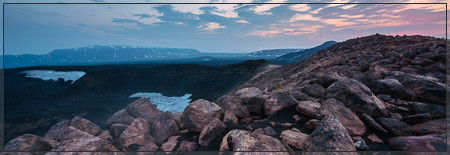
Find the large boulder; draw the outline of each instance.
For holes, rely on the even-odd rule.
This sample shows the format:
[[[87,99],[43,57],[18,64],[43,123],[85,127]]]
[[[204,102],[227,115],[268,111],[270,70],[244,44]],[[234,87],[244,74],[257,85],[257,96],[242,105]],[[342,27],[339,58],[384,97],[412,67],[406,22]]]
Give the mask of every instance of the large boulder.
[[[241,98],[237,96],[233,95],[224,95],[218,99],[217,105],[218,105],[226,111],[229,111],[239,118],[245,118],[250,116],[249,110],[248,109],[244,104]]]
[[[77,138],[85,138],[94,137],[94,136],[75,128],[71,126],[58,126],[61,128],[56,129],[52,127],[49,131],[45,136],[45,138],[47,138],[55,140],[59,142],[66,140],[76,139]],[[59,125],[58,124],[54,126],[54,127]]]
[[[301,114],[309,116],[315,118],[320,118],[320,112],[319,114],[320,106],[321,106],[320,103],[309,101],[299,101],[295,108],[297,112],[301,113]]]
[[[229,111],[225,111],[224,115],[223,122],[228,123],[226,122],[231,122],[235,124],[239,124],[238,119],[234,114],[234,113]]]
[[[111,143],[113,143],[115,139],[114,138],[110,132],[109,130],[107,130],[103,131],[100,135],[99,133],[98,137],[103,139]]]
[[[215,118],[211,120],[211,121],[208,125],[204,127],[199,136],[199,140],[198,142],[200,146],[208,146],[210,142],[214,140],[214,138],[215,138],[224,132],[226,128],[226,125],[218,119],[216,118]]]
[[[59,122],[51,127],[47,132],[44,137],[45,138],[51,139],[55,139],[55,138],[62,129],[68,126],[69,126],[70,121],[68,120],[63,120]]]
[[[280,111],[294,106],[298,103],[297,102],[288,92],[273,92],[269,94],[264,103],[264,107],[265,115],[270,116],[272,116],[276,114]]]
[[[244,105],[248,108],[249,112],[257,113],[259,114],[263,114],[263,106],[264,102],[263,93],[260,89],[255,87],[252,87],[248,88],[244,88],[239,90],[234,94],[240,97],[243,101]]]
[[[145,98],[141,98],[127,105],[126,110],[127,113],[133,117],[137,118],[141,118],[147,121],[149,123],[147,124],[152,124],[155,119],[163,112],[155,107],[157,106],[155,105],[154,105],[149,101],[150,100]]]
[[[379,80],[375,80],[371,90],[375,93],[378,94],[388,94],[396,98],[405,99],[413,98],[414,96],[414,94],[403,86],[398,80],[394,79],[381,79]]]
[[[351,136],[362,136],[366,131],[366,127],[364,124],[355,113],[348,108],[345,107],[344,103],[341,102],[333,98],[323,101],[320,110],[322,116],[326,116],[332,114],[338,118],[341,123],[347,130]]]
[[[435,78],[412,74],[402,74],[398,75],[394,75],[387,77],[396,79],[409,90],[412,91],[417,98],[427,100],[445,106],[446,102],[445,85],[439,82],[439,80]]]
[[[26,134],[15,138],[8,142],[5,146],[4,151],[48,151],[52,149],[53,148],[51,144],[43,139],[42,137],[31,134]]]
[[[127,151],[136,151],[141,147],[146,145],[150,143],[154,143],[155,141],[152,136],[151,138],[150,132],[150,128],[146,120],[139,118],[137,118],[127,129],[120,134],[120,139],[119,137],[118,143],[121,147],[122,150]]]
[[[306,140],[309,135],[304,133],[298,132],[300,131],[288,130],[284,130],[280,135],[280,139],[288,144],[298,148],[298,149],[302,149],[303,148],[303,144],[305,140]]]
[[[399,151],[445,151],[446,149],[446,134],[431,134],[433,135],[418,136],[396,137],[389,140],[389,142],[390,148]]]
[[[418,124],[411,126],[412,133],[415,135],[420,135],[437,134],[441,134],[446,133],[446,118],[440,118],[442,119],[438,119],[432,120]]]
[[[225,135],[220,146],[220,151],[287,151],[286,147],[284,146],[282,142],[275,138],[269,136],[248,131],[236,129],[234,129]],[[275,154],[288,154],[288,152],[272,152]]]
[[[173,151],[178,142],[178,139],[182,136],[172,136],[170,137],[169,137],[167,141],[161,145],[161,151]]]
[[[305,85],[302,89],[303,92],[312,97],[318,98],[322,96],[321,95],[325,92],[325,87],[324,89],[321,85],[317,84],[311,84],[313,85],[306,84],[308,85]]]
[[[87,133],[92,135],[97,136],[102,132],[101,128],[93,123],[86,119],[81,118],[77,116],[71,120],[70,126],[71,126]]]
[[[387,116],[387,111],[385,105],[371,92],[369,88],[360,82],[354,79],[348,78],[344,78],[334,83],[327,88],[325,98],[334,98],[344,103],[346,107],[350,108],[354,112],[359,115],[360,114],[365,113],[371,116]]]
[[[111,124],[110,131],[112,136],[115,141],[118,141],[120,137],[120,136],[123,132],[124,131],[129,127],[129,125],[121,124],[113,124],[112,126]]]
[[[183,112],[176,112],[178,113],[173,113],[172,116],[173,120],[175,121],[179,128],[180,129],[184,129],[184,126],[182,122],[181,118],[183,114]]]
[[[153,124],[151,124],[151,134],[155,140],[156,144],[161,144],[170,136],[179,134],[179,129],[175,121],[172,117],[170,112],[162,112],[153,122]]]
[[[131,125],[135,118],[127,113],[125,108],[115,113],[109,118],[105,124],[106,128],[108,128],[108,129],[114,124],[120,124]]]
[[[224,112],[224,111],[221,107],[214,103],[201,99],[199,99],[189,104],[185,109],[181,118],[186,129],[193,131],[201,132],[204,126],[205,127],[213,118],[217,118],[222,119]]]
[[[120,151],[112,145],[110,144],[106,141],[98,137],[89,137],[87,138],[81,138],[63,141],[57,144],[51,151],[96,151],[100,152],[115,151]]]
[[[332,115],[328,115],[321,120],[319,124],[315,129],[309,136],[305,141],[303,145],[303,150],[306,151],[356,151],[353,141],[346,129],[340,122],[336,116]]]
[[[424,122],[431,120],[431,115],[428,113],[423,113],[419,114],[411,115],[403,117],[403,120],[408,123],[411,124],[416,124]]]
[[[408,136],[412,135],[412,132],[410,127],[407,123],[400,121],[396,119],[388,118],[378,118],[377,121],[390,133],[393,137],[402,136]]]

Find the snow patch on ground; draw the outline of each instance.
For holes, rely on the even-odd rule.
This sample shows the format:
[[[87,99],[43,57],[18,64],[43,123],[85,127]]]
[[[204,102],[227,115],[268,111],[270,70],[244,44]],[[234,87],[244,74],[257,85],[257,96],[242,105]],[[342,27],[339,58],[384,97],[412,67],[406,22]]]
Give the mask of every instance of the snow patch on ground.
[[[131,98],[136,97],[147,98],[155,105],[157,106],[157,109],[164,111],[168,111],[172,113],[180,112],[184,112],[185,107],[189,105],[189,101],[193,100],[188,98],[192,96],[192,94],[186,94],[180,97],[169,97],[165,96],[160,93],[136,93],[128,97]]]
[[[87,73],[80,71],[63,71],[45,70],[29,70],[27,71],[20,72],[27,74],[25,77],[33,78],[37,78],[41,79],[45,81],[50,80],[58,81],[59,78],[61,78],[65,81],[72,81],[71,84],[72,84]]]

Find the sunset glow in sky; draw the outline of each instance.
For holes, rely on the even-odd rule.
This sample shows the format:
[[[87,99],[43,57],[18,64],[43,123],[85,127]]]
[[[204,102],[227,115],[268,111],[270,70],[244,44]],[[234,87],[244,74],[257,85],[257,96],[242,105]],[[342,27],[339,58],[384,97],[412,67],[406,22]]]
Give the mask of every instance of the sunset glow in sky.
[[[342,41],[353,38],[377,33],[393,35],[424,35],[445,38],[445,4],[142,4],[138,5],[134,4],[6,4],[4,8],[5,54],[9,55],[26,54],[43,54],[48,53],[54,49],[79,47],[91,45],[133,45],[149,47],[170,47],[198,49],[203,52],[249,52],[263,49],[286,48],[307,48],[315,46],[329,40]],[[164,1],[136,0],[132,1],[106,0],[79,0],[75,3],[86,2],[90,3],[101,2],[187,2],[178,0]],[[327,1],[315,0],[307,2],[314,3],[324,2],[331,3],[372,3],[375,1],[363,0],[341,0]],[[264,3],[280,3],[299,2],[288,0],[239,0],[243,3],[259,2]],[[419,2],[442,3],[446,1],[432,0],[410,0],[408,1],[381,1],[385,3],[391,2],[410,3]],[[228,3],[237,1],[225,0],[193,0],[188,2],[202,2]],[[4,2],[60,2],[48,0],[35,1],[27,0],[16,0]]]

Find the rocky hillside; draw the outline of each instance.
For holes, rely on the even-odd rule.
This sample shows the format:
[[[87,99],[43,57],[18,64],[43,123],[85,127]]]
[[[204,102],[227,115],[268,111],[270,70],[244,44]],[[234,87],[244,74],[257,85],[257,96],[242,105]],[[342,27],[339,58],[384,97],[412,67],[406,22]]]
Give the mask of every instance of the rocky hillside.
[[[158,110],[149,100],[141,98],[133,102],[110,117],[106,124],[106,130],[102,130],[96,125],[85,119],[76,117],[71,120],[62,121],[49,129],[46,135],[42,137],[28,134],[17,137],[6,144],[5,151],[37,151],[187,151],[200,150],[233,151],[332,151],[390,150],[409,151],[445,151],[446,147],[445,96],[446,40],[420,36],[386,36],[378,34],[349,40],[334,45],[297,64],[282,66],[267,66],[265,70],[246,83],[213,102],[199,99],[187,106],[183,112],[173,114]],[[290,154],[282,152],[276,154]]]

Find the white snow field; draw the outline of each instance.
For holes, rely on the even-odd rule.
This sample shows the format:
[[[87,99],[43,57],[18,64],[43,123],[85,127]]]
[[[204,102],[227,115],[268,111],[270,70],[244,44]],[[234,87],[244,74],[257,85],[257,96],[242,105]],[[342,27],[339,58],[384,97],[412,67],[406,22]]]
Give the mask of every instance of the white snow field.
[[[144,98],[148,98],[153,104],[157,106],[157,109],[164,111],[168,111],[172,113],[180,112],[184,112],[185,107],[189,105],[189,101],[193,100],[188,98],[192,96],[192,94],[186,94],[180,97],[169,97],[165,96],[160,93],[143,93],[139,92],[141,93],[136,93],[130,96],[129,98],[138,97]]]
[[[45,81],[50,80],[58,81],[59,78],[61,78],[65,81],[72,81],[71,84],[72,84],[77,80],[86,74],[85,72],[81,71],[63,71],[45,70],[30,70],[21,72],[27,74],[26,77],[33,78],[37,78],[41,79]]]

